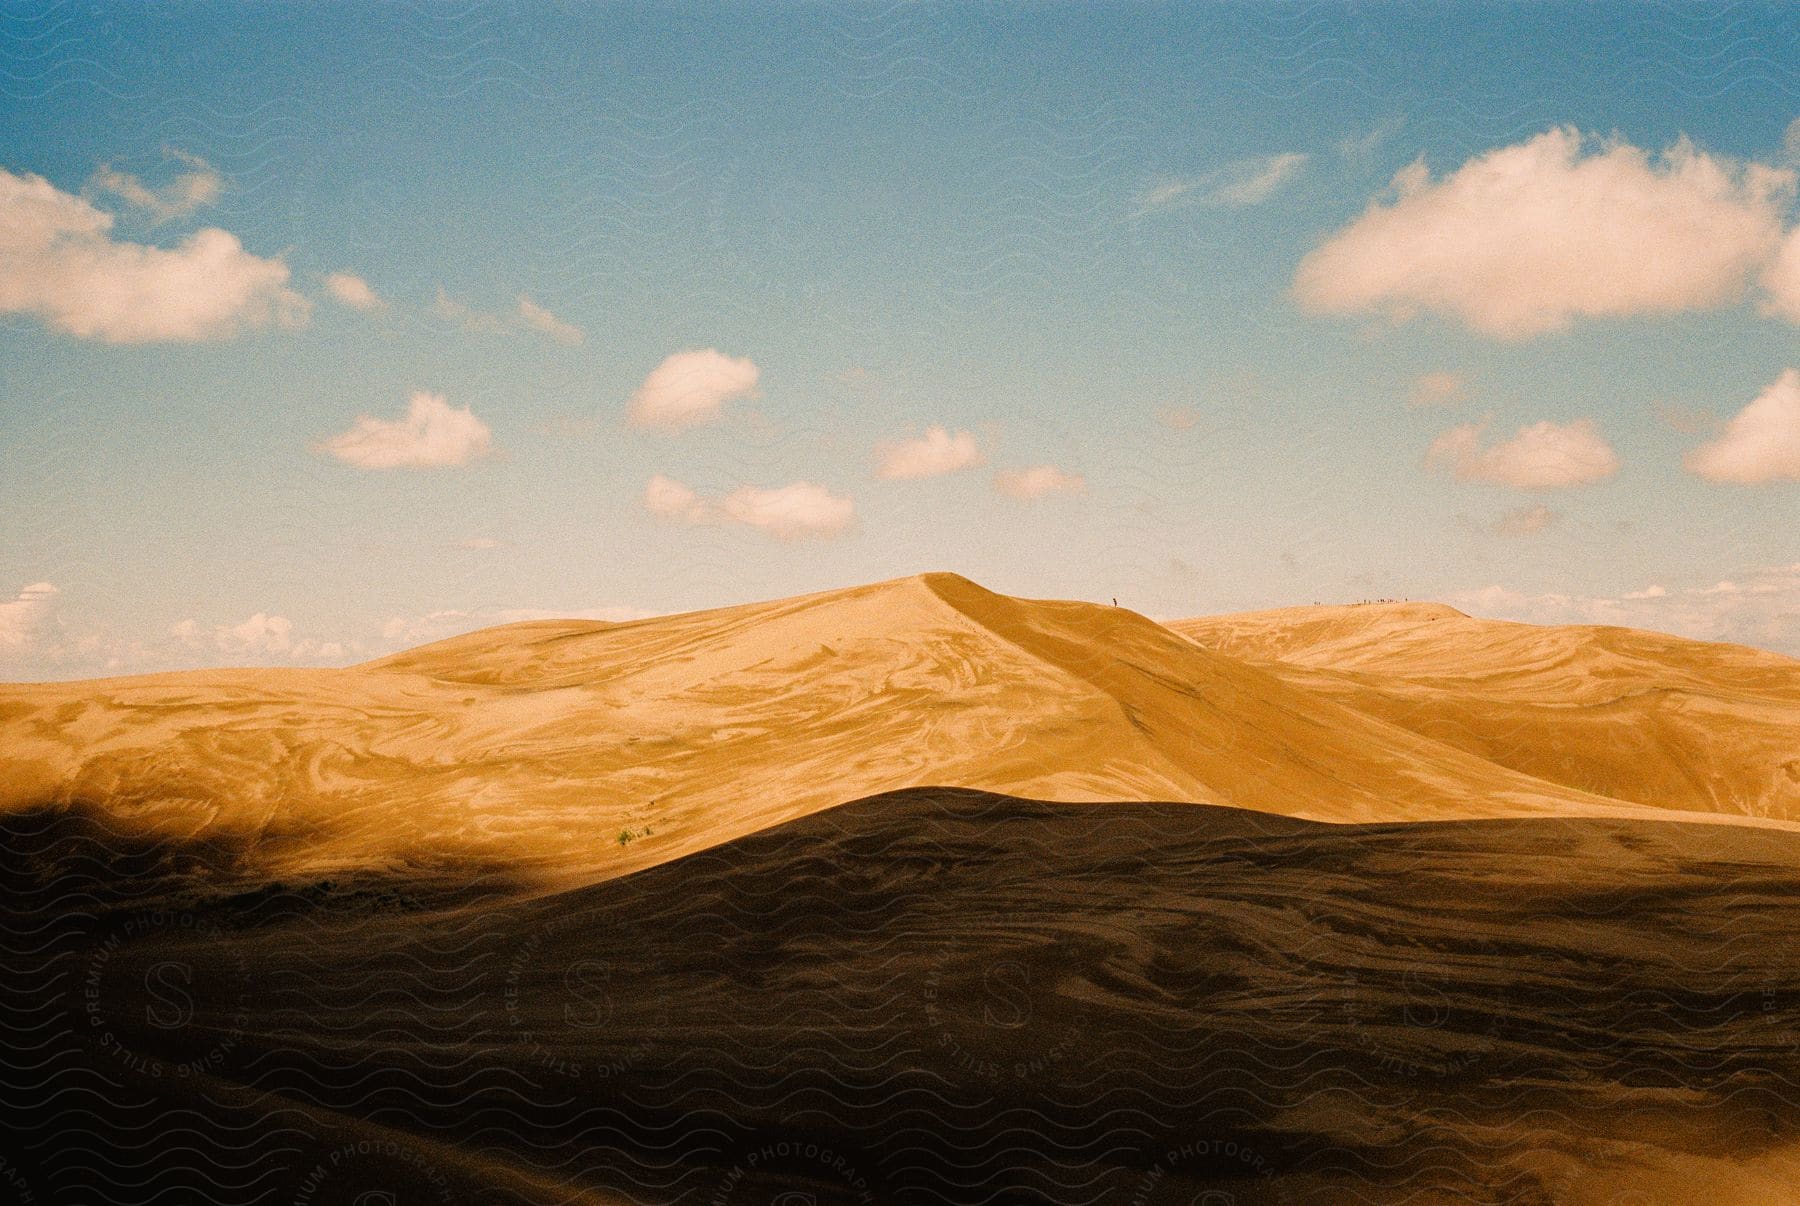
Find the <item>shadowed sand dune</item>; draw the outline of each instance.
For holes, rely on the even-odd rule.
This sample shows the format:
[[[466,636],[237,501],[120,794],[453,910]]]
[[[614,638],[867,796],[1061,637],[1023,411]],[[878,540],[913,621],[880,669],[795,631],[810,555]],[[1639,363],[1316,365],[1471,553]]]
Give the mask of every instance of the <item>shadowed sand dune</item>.
[[[540,622],[490,629],[350,669],[212,671],[0,688],[0,810],[62,809],[86,813],[127,840],[173,840],[223,853],[203,866],[226,886],[371,873],[430,878],[434,867],[505,864],[518,876],[567,885],[648,866],[832,804],[896,788],[938,783],[1070,801],[1166,799],[1225,804],[1338,822],[1518,815],[1647,815],[1655,808],[1792,819],[1795,797],[1771,759],[1800,699],[1793,662],[1662,638],[1665,660],[1611,658],[1599,638],[1567,637],[1568,656],[1630,698],[1579,710],[1555,702],[1566,682],[1591,672],[1556,670],[1554,655],[1524,655],[1515,685],[1488,630],[1469,620],[1441,649],[1419,637],[1421,660],[1440,659],[1454,681],[1417,687],[1405,664],[1392,671],[1331,671],[1263,659],[1267,649],[1243,622],[1229,641],[1189,623],[1198,644],[1123,608],[1000,597],[954,575],[933,574],[802,598],[628,623]],[[1457,668],[1465,657],[1483,676],[1467,684]],[[1637,755],[1672,734],[1653,760]]]
[[[1476,619],[1440,604],[1372,604],[1343,607],[1307,607],[1173,622],[1168,626],[1211,650],[1263,667],[1297,690],[1332,700],[1537,779],[1647,806],[1794,820],[1800,817],[1800,662],[1774,653],[1617,627],[1541,626]]]
[[[13,917],[6,992],[37,1075],[19,1102],[65,1158],[29,1167],[61,1199],[307,1202],[1431,1202],[1789,1202],[1800,1157],[1800,836],[1783,830],[1600,818],[1331,826],[1236,809],[1175,804],[1069,805],[925,788],[829,809],[633,875],[554,895],[432,908],[292,899],[186,913],[92,913],[80,895],[45,895]],[[6,843],[13,859],[61,837],[19,826]]]

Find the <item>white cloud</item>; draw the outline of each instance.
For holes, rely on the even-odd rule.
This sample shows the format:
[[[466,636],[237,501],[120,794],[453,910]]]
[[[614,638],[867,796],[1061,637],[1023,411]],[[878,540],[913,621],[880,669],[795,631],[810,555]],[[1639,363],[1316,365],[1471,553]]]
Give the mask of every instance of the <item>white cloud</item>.
[[[644,498],[645,506],[651,513],[663,518],[676,519],[691,523],[704,523],[712,516],[712,508],[701,500],[693,489],[685,484],[658,473],[647,482]]]
[[[351,309],[368,312],[384,308],[386,303],[364,278],[347,272],[333,272],[325,278],[326,288],[335,301]]]
[[[1464,424],[1447,430],[1434,441],[1426,455],[1427,465],[1449,469],[1457,478],[1525,489],[1553,489],[1593,483],[1615,474],[1618,464],[1616,455],[1591,420],[1583,419],[1563,425],[1548,420],[1520,428],[1512,439],[1486,447],[1481,446],[1487,422]]]
[[[0,168],[0,313],[30,313],[58,332],[109,343],[193,342],[228,338],[247,328],[304,324],[311,304],[288,287],[290,269],[280,258],[264,259],[246,252],[236,237],[220,228],[201,228],[170,249],[112,239],[113,216],[33,175],[15,175]]]
[[[1555,593],[1529,594],[1497,585],[1445,596],[1444,601],[1477,615],[1536,623],[1570,623],[1616,625],[1666,632],[1703,640],[1729,641],[1800,656],[1800,563],[1751,569],[1728,581],[1705,587],[1670,589],[1658,585],[1616,596],[1580,596]]]
[[[511,335],[523,332],[543,334],[560,343],[571,346],[583,343],[586,335],[580,327],[562,320],[524,294],[518,295],[516,309],[511,313],[494,313],[479,309],[451,296],[440,286],[427,313],[440,322],[469,333],[493,335]]]
[[[517,300],[520,319],[527,327],[547,335],[558,342],[570,345],[579,345],[585,340],[583,329],[559,319],[547,309],[535,303],[522,293]]]
[[[48,582],[37,582],[23,587],[12,599],[0,600],[0,651],[21,651],[32,645],[44,630],[59,593],[58,588]]]
[[[881,479],[898,480],[934,477],[981,465],[985,460],[974,434],[965,430],[951,434],[943,425],[931,425],[920,437],[888,444],[878,448],[879,462],[875,475]]]
[[[648,481],[644,498],[646,508],[657,516],[690,524],[719,523],[755,527],[782,541],[832,537],[846,530],[854,520],[854,502],[851,498],[833,495],[826,487],[803,481],[769,489],[744,484],[718,501],[704,499],[683,483],[659,474]]]
[[[223,176],[202,157],[165,147],[164,157],[182,162],[188,170],[180,173],[168,184],[159,189],[148,187],[136,176],[104,165],[95,172],[91,182],[95,188],[116,195],[130,204],[148,211],[157,223],[184,216],[216,201],[223,187]]]
[[[1559,518],[1557,513],[1545,505],[1541,504],[1512,511],[1502,516],[1495,526],[1496,533],[1505,536],[1520,536],[1538,533],[1553,525]]]
[[[1800,370],[1788,369],[1731,420],[1715,439],[1692,450],[1684,460],[1688,470],[1711,481],[1751,484],[1779,481],[1800,481]]]
[[[452,408],[443,395],[419,390],[411,395],[406,417],[394,421],[360,415],[349,430],[315,445],[315,451],[328,454],[348,464],[367,469],[417,468],[463,465],[486,454],[490,450],[491,430],[467,408]]]
[[[724,498],[719,510],[727,521],[758,528],[781,540],[791,541],[813,537],[829,537],[840,533],[849,527],[854,517],[854,504],[850,498],[832,495],[824,486],[803,481],[773,488],[742,486]]]
[[[1263,202],[1299,175],[1308,163],[1309,155],[1290,152],[1238,160],[1217,171],[1197,177],[1164,181],[1148,190],[1140,200],[1139,214],[1193,202],[1230,207],[1245,207]]]
[[[1018,500],[1031,500],[1053,493],[1084,493],[1086,488],[1085,478],[1080,475],[1067,472],[1052,464],[1041,464],[1023,469],[1005,470],[995,473],[994,486],[1003,494]]]
[[[676,431],[717,421],[726,402],[753,395],[761,376],[758,366],[748,358],[736,358],[710,348],[677,352],[664,359],[646,378],[628,402],[628,417],[634,426]]]
[[[1409,393],[1408,404],[1416,408],[1430,408],[1455,405],[1468,397],[1468,380],[1463,374],[1451,372],[1430,372],[1415,378]]]
[[[1703,154],[1683,139],[1657,157],[1620,140],[1590,142],[1572,128],[1556,128],[1517,145],[1490,151],[1436,182],[1421,162],[1395,176],[1392,199],[1374,201],[1365,213],[1303,259],[1293,290],[1303,308],[1316,313],[1381,312],[1400,322],[1424,311],[1447,315],[1488,336],[1511,340],[1566,329],[1576,319],[1707,309],[1739,300],[1752,276],[1770,260],[1782,236],[1782,215],[1796,188],[1794,172]]]

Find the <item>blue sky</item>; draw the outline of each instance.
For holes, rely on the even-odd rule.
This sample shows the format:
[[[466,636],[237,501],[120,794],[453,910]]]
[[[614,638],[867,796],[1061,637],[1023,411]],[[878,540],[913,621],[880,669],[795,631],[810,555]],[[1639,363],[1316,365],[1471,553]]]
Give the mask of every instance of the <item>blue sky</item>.
[[[1800,19],[1789,6],[1337,6],[693,7],[46,4],[0,12],[0,233],[0,395],[0,677],[45,678],[226,663],[340,664],[479,624],[540,613],[624,616],[713,606],[946,567],[1008,593],[1107,599],[1162,616],[1379,596],[1445,599],[1483,615],[1631,623],[1800,651],[1799,435],[1800,283],[1782,275],[1800,159]],[[202,231],[230,232],[224,273],[169,284]],[[939,425],[947,447],[886,477],[883,459]]]

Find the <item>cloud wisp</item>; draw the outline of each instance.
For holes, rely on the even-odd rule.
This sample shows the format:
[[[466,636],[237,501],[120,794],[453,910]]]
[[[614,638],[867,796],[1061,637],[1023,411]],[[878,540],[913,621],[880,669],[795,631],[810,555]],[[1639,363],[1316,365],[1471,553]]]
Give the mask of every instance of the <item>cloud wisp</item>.
[[[527,327],[548,336],[557,342],[572,346],[583,344],[586,334],[580,327],[562,320],[547,309],[535,303],[528,297],[522,294],[518,297],[518,312],[520,321]]]
[[[518,296],[515,310],[510,313],[499,313],[478,309],[450,295],[441,286],[426,313],[438,322],[467,333],[493,335],[508,335],[526,332],[544,335],[563,345],[576,346],[585,342],[585,331],[578,326],[565,321],[523,293]]]
[[[1311,157],[1297,151],[1237,160],[1216,171],[1195,177],[1166,180],[1147,190],[1139,200],[1139,215],[1188,204],[1200,204],[1230,208],[1241,208],[1261,204],[1292,183],[1305,169]]]
[[[90,183],[93,189],[116,196],[133,206],[145,210],[157,224],[186,216],[217,201],[225,183],[222,174],[203,158],[174,148],[164,147],[164,158],[179,162],[187,169],[159,189],[148,186],[138,177],[105,164],[95,171]]]
[[[646,509],[659,518],[692,525],[711,524],[739,525],[757,529],[782,542],[835,537],[849,530],[856,516],[853,499],[832,494],[825,486],[803,481],[767,488],[744,484],[721,498],[707,499],[677,480],[658,474],[649,480],[643,498]]]

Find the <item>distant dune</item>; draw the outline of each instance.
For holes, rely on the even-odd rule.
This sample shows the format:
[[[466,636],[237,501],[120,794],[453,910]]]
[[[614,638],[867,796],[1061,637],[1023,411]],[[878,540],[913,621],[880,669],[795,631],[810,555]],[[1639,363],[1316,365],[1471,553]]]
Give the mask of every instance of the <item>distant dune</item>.
[[[1800,820],[1800,661],[1770,652],[1617,627],[1543,626],[1475,619],[1443,605],[1402,603],[1298,608],[1179,621],[1169,626],[1214,651],[1261,666],[1294,688],[1337,702],[1534,778],[1631,803],[1733,816]]]
[[[1124,608],[1001,597],[953,574],[933,574],[799,598],[627,623],[537,622],[488,629],[345,670],[229,670],[0,687],[0,810],[78,815],[129,842],[184,843],[184,875],[241,887],[261,880],[502,867],[521,879],[567,885],[646,867],[840,802],[901,788],[937,783],[1062,801],[1185,800],[1340,822],[1547,815],[1681,816],[1790,823],[1800,816],[1800,663],[1753,651],[1609,629],[1545,629],[1478,621],[1432,606],[1303,609],[1160,625]]]

